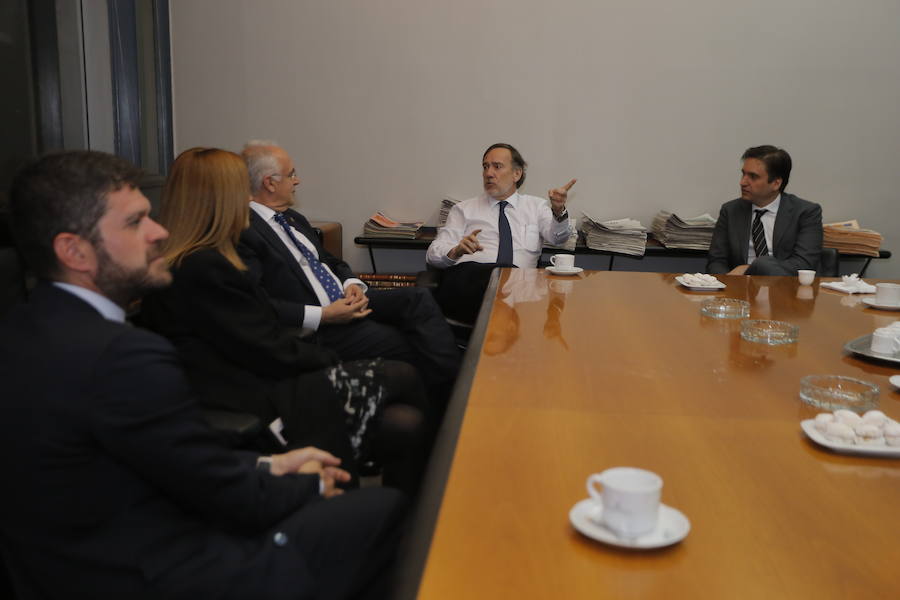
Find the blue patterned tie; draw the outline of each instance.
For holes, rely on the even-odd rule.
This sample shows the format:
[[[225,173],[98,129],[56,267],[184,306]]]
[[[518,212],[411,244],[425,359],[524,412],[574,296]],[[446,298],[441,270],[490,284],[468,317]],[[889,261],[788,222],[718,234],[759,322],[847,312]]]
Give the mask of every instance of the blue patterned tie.
[[[275,221],[282,227],[297,248],[308,262],[313,273],[325,290],[331,302],[341,299],[344,295],[335,278],[306,246],[296,238],[290,225],[282,213],[276,212],[274,216]]]
[[[513,251],[511,231],[507,217],[504,210],[509,203],[505,200],[499,202],[499,218],[498,222],[499,242],[497,264],[508,265],[513,265]]]

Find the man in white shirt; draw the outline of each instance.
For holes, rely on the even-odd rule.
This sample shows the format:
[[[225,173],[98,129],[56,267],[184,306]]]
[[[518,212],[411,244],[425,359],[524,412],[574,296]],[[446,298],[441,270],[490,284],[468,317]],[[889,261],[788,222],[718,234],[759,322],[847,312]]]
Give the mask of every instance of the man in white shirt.
[[[438,302],[446,315],[464,322],[475,321],[492,270],[496,266],[534,268],[539,260],[544,242],[555,245],[564,243],[571,235],[573,227],[566,208],[568,192],[575,183],[575,179],[548,192],[549,201],[517,192],[525,180],[527,164],[517,150],[509,144],[497,143],[486,149],[482,162],[484,194],[461,202],[451,209],[446,223],[428,249],[426,256],[427,264],[446,270],[437,293]]]
[[[770,145],[748,148],[743,155],[740,184],[741,197],[723,204],[712,238],[708,255],[707,272],[737,275],[795,275],[799,269],[817,270],[823,240],[821,206],[784,192],[789,179],[792,166],[791,158],[785,150]]]
[[[460,356],[451,331],[430,292],[422,288],[403,288],[391,290],[371,290],[355,276],[347,263],[325,250],[307,219],[293,208],[295,190],[300,181],[291,156],[274,142],[257,140],[246,143],[243,152],[251,180],[250,227],[242,233],[238,251],[248,267],[250,276],[265,290],[283,325],[301,329],[321,344],[336,351],[343,361],[378,357],[405,361],[417,367],[429,390],[429,395],[439,406],[447,396],[458,371]]]

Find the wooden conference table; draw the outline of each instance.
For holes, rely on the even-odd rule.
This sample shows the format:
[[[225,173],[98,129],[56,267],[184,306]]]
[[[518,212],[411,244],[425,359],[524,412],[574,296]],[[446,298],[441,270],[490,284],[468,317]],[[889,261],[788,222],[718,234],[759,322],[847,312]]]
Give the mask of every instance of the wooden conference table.
[[[900,369],[843,354],[844,343],[900,318],[900,313],[871,310],[851,296],[814,287],[801,288],[794,277],[721,277],[728,287],[717,295],[750,300],[752,317],[785,320],[800,326],[799,343],[774,348],[741,340],[738,322],[701,317],[699,301],[717,294],[686,291],[668,273],[586,272],[574,278],[556,277],[542,270],[503,270],[498,286],[497,271],[482,311],[483,340],[467,360],[474,369],[470,390],[464,380],[450,408],[413,539],[420,543],[421,580],[407,587],[407,594],[427,599],[454,598],[883,598],[900,596],[900,460],[834,454],[805,439],[798,422],[817,413],[798,399],[799,380],[809,373],[843,374],[871,381],[881,388],[880,409],[900,420],[900,396],[887,380]],[[680,510],[691,520],[691,532],[682,543],[656,551],[624,551],[581,536],[568,522],[569,509],[586,496],[585,477],[613,466],[637,466],[657,472],[664,480],[662,502]]]

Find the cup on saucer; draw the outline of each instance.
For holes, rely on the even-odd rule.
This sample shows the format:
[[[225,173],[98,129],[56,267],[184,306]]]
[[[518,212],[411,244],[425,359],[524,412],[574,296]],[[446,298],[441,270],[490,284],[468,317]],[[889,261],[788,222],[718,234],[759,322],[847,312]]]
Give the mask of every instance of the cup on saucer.
[[[900,284],[892,283],[880,283],[876,284],[876,291],[875,300],[878,305],[889,306],[900,306]]]
[[[570,254],[556,254],[550,257],[550,264],[557,269],[563,271],[574,270],[574,255]]]
[[[630,467],[616,467],[589,476],[587,480],[587,489],[594,503],[602,507],[599,518],[603,525],[621,537],[632,538],[654,531],[658,523],[660,508],[660,499],[663,480],[655,473],[642,469]],[[602,492],[595,487],[599,483],[602,487]]]

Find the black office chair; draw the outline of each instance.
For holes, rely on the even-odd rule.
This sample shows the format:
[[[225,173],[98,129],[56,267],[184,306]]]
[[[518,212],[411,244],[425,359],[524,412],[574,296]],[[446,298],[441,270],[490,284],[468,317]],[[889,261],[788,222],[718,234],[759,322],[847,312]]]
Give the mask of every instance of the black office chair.
[[[840,275],[839,262],[839,253],[837,249],[833,248],[823,248],[820,257],[819,271],[817,275],[824,277],[837,277]]]

